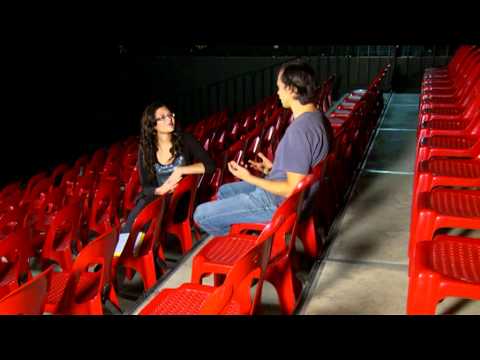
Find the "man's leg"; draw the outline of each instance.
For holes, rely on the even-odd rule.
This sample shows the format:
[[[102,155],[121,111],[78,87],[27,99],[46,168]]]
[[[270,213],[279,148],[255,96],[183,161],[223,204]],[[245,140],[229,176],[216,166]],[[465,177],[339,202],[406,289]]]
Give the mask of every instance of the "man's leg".
[[[268,223],[271,219],[277,207],[273,201],[272,196],[261,189],[257,189],[247,194],[240,194],[223,199],[205,203],[198,206],[194,214],[194,220],[201,228],[211,235],[218,236],[228,234],[231,225],[238,223]]]
[[[235,182],[222,185],[219,189],[217,195],[217,200],[220,200],[228,198],[236,195],[243,194],[241,193],[247,194],[253,192],[256,188],[256,186],[255,186],[243,181],[238,181],[240,182]]]

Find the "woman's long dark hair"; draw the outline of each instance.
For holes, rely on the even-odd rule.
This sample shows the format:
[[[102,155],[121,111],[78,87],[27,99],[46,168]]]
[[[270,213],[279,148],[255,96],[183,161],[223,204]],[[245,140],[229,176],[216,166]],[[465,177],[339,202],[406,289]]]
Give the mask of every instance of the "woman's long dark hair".
[[[163,102],[157,101],[147,106],[143,113],[141,121],[140,147],[143,153],[143,164],[148,174],[149,181],[153,181],[155,179],[154,164],[157,162],[156,157],[156,153],[158,149],[156,125],[157,121],[155,119],[155,112],[162,107],[167,107]],[[171,159],[175,157],[178,154],[182,152],[183,146],[176,122],[175,123],[175,129],[172,135],[172,142],[173,146],[170,150],[171,155]]]

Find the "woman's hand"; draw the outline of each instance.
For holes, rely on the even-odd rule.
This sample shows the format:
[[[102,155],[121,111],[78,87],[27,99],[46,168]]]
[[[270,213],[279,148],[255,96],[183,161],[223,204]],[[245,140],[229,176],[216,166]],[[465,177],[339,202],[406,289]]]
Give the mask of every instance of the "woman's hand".
[[[240,165],[234,161],[230,161],[227,165],[229,170],[233,175],[241,180],[247,181],[245,180],[250,176],[251,176],[250,172],[244,167]]]
[[[174,191],[178,184],[178,182],[174,184],[170,182],[170,183],[165,182],[165,183],[155,189],[154,194],[158,196],[160,196],[164,195],[168,193],[172,193]]]
[[[183,171],[183,167],[179,166],[177,166],[166,181],[165,183],[172,184],[177,184],[182,178],[184,174]]]
[[[261,158],[262,162],[257,162],[250,160],[248,161],[250,167],[265,174],[269,173],[273,165],[271,161],[260,152],[257,155]]]
[[[159,187],[158,186],[155,190],[155,195],[163,195],[170,192],[170,193],[174,191],[179,182],[182,178],[184,174],[183,175],[183,170],[181,166],[177,166],[174,170],[164,183]]]

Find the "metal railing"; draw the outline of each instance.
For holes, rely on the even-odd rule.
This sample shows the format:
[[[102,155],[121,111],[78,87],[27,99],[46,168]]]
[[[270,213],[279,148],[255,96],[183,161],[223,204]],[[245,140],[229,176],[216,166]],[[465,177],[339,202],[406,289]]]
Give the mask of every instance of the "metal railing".
[[[447,65],[454,49],[451,45],[416,46],[406,45],[372,46],[370,45],[354,46],[343,45],[339,46],[308,47],[307,56],[302,56],[316,71],[319,85],[331,75],[336,74],[333,96],[336,100],[344,93],[355,88],[366,87],[379,71],[388,63],[392,63],[392,69],[384,83],[384,91],[392,90],[399,92],[405,91],[412,92],[418,91],[424,69],[428,67]],[[244,73],[206,85],[189,92],[174,95],[169,100],[185,125],[195,122],[211,114],[228,109],[231,114],[239,112],[257,103],[262,99],[273,94],[276,90],[276,73],[281,64],[300,57],[285,57],[281,62],[256,70]]]
[[[296,59],[296,57],[288,57],[282,61],[266,67],[245,73],[242,73],[198,88],[186,93],[177,94],[168,99],[175,109],[176,113],[183,119],[182,123],[189,124],[209,115],[227,109],[233,114],[243,110],[255,104],[264,98],[276,91],[276,74],[281,65],[286,62]]]

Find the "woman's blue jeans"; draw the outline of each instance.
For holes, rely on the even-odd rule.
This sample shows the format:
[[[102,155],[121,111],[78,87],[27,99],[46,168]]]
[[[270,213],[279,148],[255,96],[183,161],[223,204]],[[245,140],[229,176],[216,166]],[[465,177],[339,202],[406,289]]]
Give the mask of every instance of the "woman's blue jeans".
[[[275,202],[273,194],[255,186],[242,181],[223,185],[219,188],[217,200],[201,204],[196,209],[193,216],[196,223],[205,231],[209,234],[215,236],[219,236],[228,234],[232,224],[243,223],[268,223],[271,219],[278,206]]]

